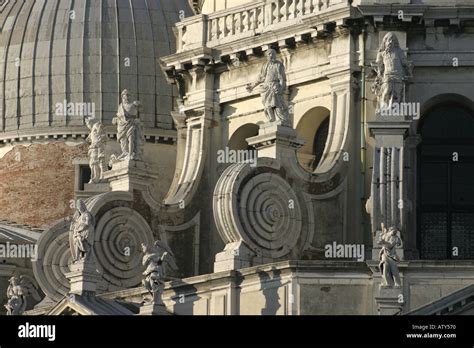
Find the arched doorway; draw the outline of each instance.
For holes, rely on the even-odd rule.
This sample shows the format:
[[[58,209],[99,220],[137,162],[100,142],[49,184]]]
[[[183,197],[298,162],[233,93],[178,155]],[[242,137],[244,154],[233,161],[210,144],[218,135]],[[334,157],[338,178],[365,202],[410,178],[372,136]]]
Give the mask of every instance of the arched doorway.
[[[317,167],[320,162],[323,155],[329,131],[329,125],[330,111],[323,107],[315,107],[305,113],[298,123],[296,129],[298,137],[305,140],[305,144],[297,152],[298,161],[303,168],[312,173]]]
[[[418,247],[422,259],[474,259],[474,112],[458,103],[444,103],[433,108],[424,116],[419,127],[421,142],[418,149]]]

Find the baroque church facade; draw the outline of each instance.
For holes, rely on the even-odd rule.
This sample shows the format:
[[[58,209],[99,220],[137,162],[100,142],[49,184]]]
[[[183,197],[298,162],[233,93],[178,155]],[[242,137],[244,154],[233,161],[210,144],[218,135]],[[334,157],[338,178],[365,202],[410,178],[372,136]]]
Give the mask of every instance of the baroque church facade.
[[[30,315],[97,314],[142,315],[202,315],[473,314],[474,282],[474,93],[472,89],[474,22],[471,0],[256,0],[140,0],[134,1],[4,0],[0,2],[0,240],[0,291],[5,313]],[[35,254],[23,257],[21,250]]]

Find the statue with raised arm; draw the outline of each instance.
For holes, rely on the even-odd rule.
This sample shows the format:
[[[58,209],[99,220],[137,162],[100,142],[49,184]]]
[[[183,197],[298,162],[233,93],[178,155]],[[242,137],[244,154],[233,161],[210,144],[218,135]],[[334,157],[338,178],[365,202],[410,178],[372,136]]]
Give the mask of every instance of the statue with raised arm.
[[[7,315],[22,315],[27,307],[27,297],[32,296],[36,301],[40,301],[41,298],[38,292],[38,289],[31,278],[27,276],[21,275],[23,276],[12,276],[9,280],[9,285],[7,289],[7,304],[4,306],[7,310]]]
[[[90,131],[90,133],[87,140],[90,144],[88,153],[89,157],[89,164],[91,171],[91,178],[89,184],[101,182],[99,181],[103,178],[103,174],[106,170],[105,163],[105,147],[107,139],[105,128],[100,121],[96,120],[92,118],[86,118],[85,122]]]
[[[387,230],[382,223],[382,232],[378,244],[382,247],[379,254],[379,261],[380,259],[379,267],[382,274],[382,279],[381,288],[400,288],[401,284],[398,267],[398,262],[399,260],[396,253],[396,248],[401,247],[402,241],[399,235],[399,232],[397,228],[393,226]]]
[[[91,256],[95,224],[93,216],[88,210],[84,201],[78,199],[77,208],[72,220],[70,230],[70,241],[72,257],[74,262],[89,261]]]
[[[118,109],[117,114],[112,123],[117,125],[117,137],[120,144],[122,153],[117,157],[114,155],[111,160],[111,162],[126,160],[142,160],[143,132],[141,123],[138,117],[138,109],[141,104],[137,101],[131,101],[129,92],[125,89],[121,95],[122,101]]]
[[[388,32],[384,37],[382,43],[379,48],[376,61],[374,66],[374,70],[376,77],[372,89],[377,98],[377,112],[381,112],[381,110],[391,108],[392,104],[404,102],[404,93],[407,80],[411,77],[412,71],[412,66],[407,60],[404,52],[400,47],[398,39],[393,32]]]
[[[146,268],[143,274],[144,278],[142,284],[152,297],[151,302],[159,305],[163,304],[162,295],[167,274],[167,266],[171,267],[173,270],[177,270],[178,268],[175,262],[173,253],[166,244],[158,240],[152,246],[146,245],[142,243],[142,250],[144,254],[142,261],[142,263]]]
[[[284,97],[284,93],[286,89],[286,76],[284,64],[276,59],[276,51],[270,48],[267,52],[267,58],[268,60],[263,67],[257,81],[253,84],[248,84],[246,88],[250,94],[257,86],[260,86],[260,91],[265,114],[269,122],[279,121],[281,125],[289,126],[289,118],[288,107]]]

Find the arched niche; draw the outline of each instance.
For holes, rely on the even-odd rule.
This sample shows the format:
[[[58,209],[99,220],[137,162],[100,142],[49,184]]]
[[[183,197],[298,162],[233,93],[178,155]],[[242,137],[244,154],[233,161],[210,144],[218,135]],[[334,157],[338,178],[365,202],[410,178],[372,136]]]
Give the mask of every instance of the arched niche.
[[[259,126],[255,124],[248,123],[238,128],[231,136],[227,146],[229,149],[236,150],[248,150],[252,149],[247,143],[246,139],[250,137],[257,136],[259,131]]]
[[[330,112],[326,107],[314,107],[306,112],[302,117],[296,127],[296,130],[299,138],[305,140],[305,145],[300,148],[297,152],[298,161],[305,170],[312,172],[316,169],[323,155],[328,135]]]

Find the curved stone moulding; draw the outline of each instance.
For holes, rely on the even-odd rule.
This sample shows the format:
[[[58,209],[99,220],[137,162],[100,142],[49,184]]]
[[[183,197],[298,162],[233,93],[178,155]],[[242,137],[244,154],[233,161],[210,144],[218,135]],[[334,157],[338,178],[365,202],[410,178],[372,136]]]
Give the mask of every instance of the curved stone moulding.
[[[287,166],[293,175],[309,183],[330,183],[339,173],[340,177],[338,182],[330,184],[334,186],[338,186],[346,176],[348,171],[348,161],[344,161],[344,153],[350,153],[350,137],[351,93],[348,85],[348,81],[335,79],[333,83],[332,101],[332,105],[328,136],[320,163],[316,169],[310,174],[302,168],[296,158],[289,158],[289,162]]]
[[[208,121],[202,116],[186,120],[186,134],[185,145],[178,144],[178,151],[183,151],[184,155],[177,156],[182,159],[182,163],[177,163],[177,167],[182,168],[180,173],[178,179],[173,182],[171,186],[174,190],[169,192],[164,203],[168,206],[177,206],[183,203],[188,204],[192,199],[196,191],[202,175],[205,160],[207,152],[206,149],[206,140]],[[182,140],[180,138],[178,142]]]
[[[37,260],[32,262],[34,276],[44,293],[53,301],[58,301],[68,293],[69,289],[69,283],[65,276],[66,273],[70,272],[69,266],[72,262],[72,255],[69,246],[69,233],[70,221],[65,220],[61,220],[42,233],[37,242]]]
[[[96,220],[96,225],[94,239],[94,255],[96,262],[96,266],[102,278],[98,286],[99,291],[103,292],[119,290],[139,285],[141,281],[142,265],[141,243],[152,243],[154,239],[152,231],[145,219],[137,212],[130,208],[131,194],[127,192],[111,192],[91,197],[86,203],[89,210],[94,216]],[[69,283],[65,276],[72,262],[70,247],[70,220],[64,219],[55,224],[41,235],[38,241],[38,260],[33,263],[33,272],[41,288],[48,297],[55,301],[59,300],[69,292]]]
[[[226,244],[242,241],[259,257],[276,259],[288,255],[297,244],[302,234],[302,213],[297,195],[290,185],[279,175],[266,171],[261,166],[257,172],[247,164],[240,163],[229,166],[224,172],[218,182],[214,194],[214,218],[220,234]]]

